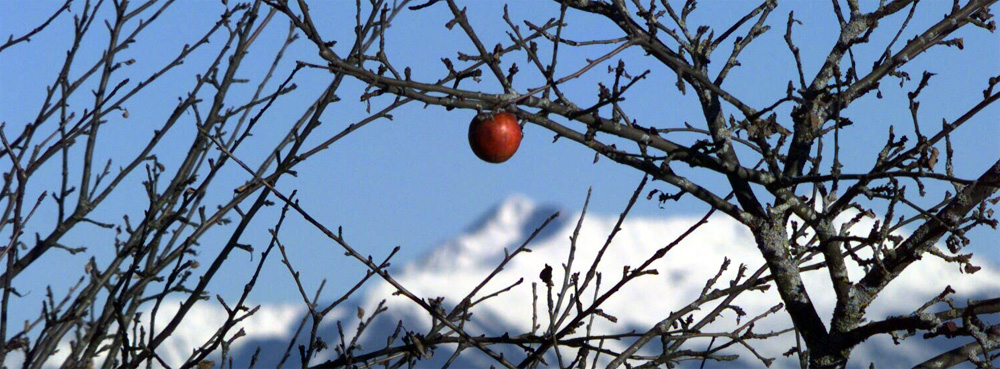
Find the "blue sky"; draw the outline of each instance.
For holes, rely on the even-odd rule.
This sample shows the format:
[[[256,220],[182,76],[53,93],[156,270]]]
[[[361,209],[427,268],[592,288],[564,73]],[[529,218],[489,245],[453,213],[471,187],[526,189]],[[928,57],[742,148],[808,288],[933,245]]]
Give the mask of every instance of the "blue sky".
[[[412,104],[393,112],[394,120],[380,120],[361,129],[298,167],[298,178],[285,177],[278,186],[286,193],[297,189],[305,208],[332,229],[342,225],[346,239],[360,251],[381,260],[394,245],[404,246],[396,262],[410,260],[438,242],[459,233],[485,211],[512,194],[523,194],[539,202],[578,210],[592,185],[591,211],[608,214],[620,212],[642,174],[605,159],[593,164],[594,152],[568,140],[552,141],[553,133],[529,124],[519,153],[501,166],[478,161],[467,146],[466,132],[473,113]],[[942,118],[952,121],[981,99],[987,78],[1000,74],[1000,36],[970,27],[955,35],[965,39],[965,50],[939,47],[908,64],[904,70],[914,77],[901,88],[892,77],[882,82],[883,99],[864,98],[847,111],[855,125],[842,133],[845,173],[869,169],[892,124],[902,135],[913,131],[904,93],[912,90],[924,69],[938,74],[922,94],[920,116],[926,130],[937,129]],[[793,37],[800,48],[807,82],[815,74],[836,38],[837,26],[828,2],[783,2],[767,21],[773,28],[742,53],[741,64],[723,85],[751,106],[762,108],[784,95],[788,80],[797,80],[793,59],[782,38],[789,9],[804,24],[795,26]],[[0,121],[6,122],[5,134],[12,136],[34,117],[71,41],[72,20],[64,15],[31,41],[0,53]],[[101,131],[99,162],[136,153],[224,41],[217,36],[182,65],[125,104],[129,118],[112,117]],[[447,73],[439,58],[455,59],[456,51],[471,53],[472,45],[459,28],[444,28],[451,16],[443,3],[418,12],[403,11],[387,34],[387,55],[398,67],[411,66],[415,79],[436,80]],[[173,5],[121,57],[137,59],[115,81],[128,76],[134,84],[161,67],[181,49],[211,27],[223,5],[216,1],[187,1]],[[641,124],[662,127],[704,124],[693,95],[682,95],[674,86],[676,76],[633,49],[620,55],[633,75],[650,68],[650,77],[635,88],[623,105]],[[282,235],[294,264],[307,275],[307,287],[316,288],[321,278],[328,278],[327,299],[336,298],[364,269],[297,217]],[[298,88],[266,113],[255,136],[237,156],[250,163],[261,158],[251,147],[270,147],[331,80],[329,72],[304,69],[294,80]],[[976,177],[1000,156],[998,106],[992,106],[954,135],[956,171],[960,177]],[[30,297],[14,307],[33,311],[46,283],[58,286],[79,275],[85,259],[54,252],[19,278]],[[287,22],[278,15],[253,47],[238,76],[252,82],[237,88],[228,100],[234,103],[248,99],[286,35]],[[59,4],[54,1],[22,1],[0,1],[0,36],[21,35],[43,21]],[[327,39],[340,41],[335,48],[340,53],[350,47],[354,20],[353,1],[317,2],[312,14]],[[317,137],[325,138],[368,116],[357,99],[364,85],[348,79],[338,94],[344,100],[328,109]],[[474,2],[467,13],[486,44],[508,43],[501,2]],[[140,171],[96,212],[100,221],[120,222],[122,214],[142,214]],[[255,302],[293,301],[299,297],[282,265],[274,258],[264,270],[269,281],[252,295]],[[726,28],[756,3],[703,2],[689,22]],[[621,37],[605,19],[570,12],[565,36],[572,39]],[[237,252],[212,291],[233,298],[250,275],[250,256]],[[558,14],[558,6],[545,1],[512,1],[508,9],[514,21],[541,24]],[[859,67],[865,72],[893,36],[903,17],[897,16],[883,23],[870,44],[855,49]],[[700,214],[708,208],[689,196],[661,207],[654,201],[641,201],[632,213],[645,216]],[[193,133],[190,116],[156,153],[170,171],[185,153]],[[950,1],[923,2],[894,50],[949,11]],[[603,65],[563,88],[583,106],[596,100],[596,83],[612,81]],[[557,76],[567,75],[614,46],[599,46],[581,49],[562,47]],[[295,60],[319,62],[314,47],[302,38],[291,46],[267,90],[271,91],[291,70]],[[109,249],[115,234],[96,227],[79,227],[67,239],[96,249]],[[262,251],[278,213],[272,209],[261,214],[243,240]],[[95,60],[108,40],[100,24],[83,48],[73,76]],[[235,166],[224,173],[209,207],[228,199],[228,192],[250,178]],[[514,84],[521,92],[537,86],[540,79],[522,53],[507,58],[522,69]],[[52,165],[35,179],[27,198],[58,187],[58,165]],[[971,250],[997,261],[996,233],[977,231]],[[202,240],[202,260],[215,256],[230,228],[216,228]],[[726,187],[717,177],[682,171],[720,191]],[[43,206],[35,217],[55,219],[54,206]],[[41,220],[28,234],[50,232],[51,224]],[[477,88],[497,92],[496,83],[485,77]],[[86,87],[72,105],[83,108],[89,101]],[[543,60],[547,60],[550,43],[539,43]],[[729,49],[717,50],[716,70]],[[647,189],[675,190],[655,181]],[[779,110],[779,119],[787,125],[788,108]],[[373,102],[373,110],[385,105],[385,99]],[[692,142],[697,136],[684,136],[677,141]]]

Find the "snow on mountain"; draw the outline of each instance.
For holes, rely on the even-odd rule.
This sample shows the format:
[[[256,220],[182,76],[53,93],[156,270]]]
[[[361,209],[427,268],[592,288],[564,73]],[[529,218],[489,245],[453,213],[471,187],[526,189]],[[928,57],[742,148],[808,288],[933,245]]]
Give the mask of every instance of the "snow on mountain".
[[[763,264],[748,230],[733,220],[716,216],[651,266],[660,273],[640,278],[625,286],[603,305],[604,312],[618,318],[618,324],[602,319],[595,320],[595,331],[603,333],[642,332],[695,299],[726,258],[733,261],[717,287],[726,287],[741,263],[746,264],[750,274]],[[473,224],[466,232],[431,249],[426,255],[392,271],[395,279],[412,292],[424,298],[445,297],[445,306],[454,306],[502,261],[505,250],[513,251],[557,208],[537,205],[524,196],[512,196]],[[564,213],[530,244],[531,252],[518,255],[477,296],[485,296],[524,279],[522,284],[473,308],[473,318],[465,327],[471,335],[515,335],[532,330],[532,283],[538,283],[539,325],[547,326],[544,285],[537,276],[546,264],[551,265],[557,286],[561,281],[573,231],[580,213]],[[995,265],[975,260],[984,269],[973,275],[961,274],[956,266],[929,256],[905,273],[883,293],[868,312],[872,319],[908,313],[943,291],[949,285],[959,292],[955,302],[1000,291],[1000,272]],[[352,300],[337,309],[319,334],[331,346],[341,341],[334,320],[341,319],[345,335],[352,336],[358,324],[357,306],[371,313],[383,299],[389,309],[375,320],[361,340],[364,350],[383,348],[400,320],[409,331],[426,331],[431,323],[419,306],[402,296],[393,296],[394,288],[382,280],[372,282]],[[637,266],[698,221],[696,217],[647,218],[628,217],[600,264],[602,292],[621,278],[624,266]],[[248,336],[238,341],[232,352],[237,366],[248,363],[257,346],[262,348],[258,367],[273,367],[280,359],[303,316],[304,308],[292,306],[265,306],[245,324]],[[871,361],[879,367],[909,367],[958,343],[927,342],[915,336],[895,346],[889,337],[869,339],[853,352],[852,367],[867,367]],[[205,341],[203,328],[222,317],[218,308],[207,305],[198,310],[196,319],[183,326],[160,352],[168,364],[180,363],[193,347]],[[618,216],[588,213],[582,225],[572,271],[585,273],[616,222]],[[833,293],[825,271],[806,273],[804,280],[821,316],[830,317],[833,307]],[[794,336],[787,334],[776,339],[752,342],[762,355],[776,358],[775,368],[797,367],[797,358],[781,356],[794,344]],[[749,314],[740,324],[780,302],[773,288],[766,292],[747,292],[734,302]],[[707,363],[705,367],[762,367],[752,353],[736,344],[727,353],[741,355],[737,363]],[[451,366],[459,368],[486,368],[495,362],[470,348]],[[791,326],[783,311],[758,321],[753,332],[762,333]],[[453,347],[438,347],[433,358],[419,363],[417,367],[439,367],[450,357]],[[736,315],[728,310],[707,331],[736,327]],[[496,347],[515,363],[524,357],[524,351]],[[336,353],[328,349],[313,364],[336,357]],[[609,341],[604,346],[622,350],[628,343]],[[860,278],[863,271],[856,267],[850,271],[852,279]],[[702,307],[702,314],[716,306],[712,302]],[[291,366],[296,365],[297,350],[292,350]],[[870,229],[863,222],[857,229]],[[707,339],[693,344],[707,345]]]
[[[721,216],[712,219],[652,266],[660,275],[640,278],[625,287],[603,305],[604,312],[619,318],[617,325],[601,319],[595,321],[595,330],[607,333],[647,330],[668,314],[681,308],[697,297],[708,279],[717,273],[725,257],[734,262],[724,275],[720,288],[735,275],[739,263],[747,264],[751,272],[763,264],[749,232],[737,222]],[[556,208],[536,205],[523,196],[512,196],[464,234],[431,250],[424,258],[409,264],[395,274],[397,280],[415,294],[426,298],[445,297],[445,305],[455,305],[500,263],[505,251],[514,251]],[[546,263],[554,267],[554,280],[559,281],[579,214],[564,213],[530,244],[532,252],[517,256],[478,296],[483,296],[508,286],[523,278],[526,282],[475,308],[472,322],[466,326],[470,334],[500,335],[507,332],[513,335],[530,331],[532,319],[532,282],[539,283],[539,291],[545,291],[537,276]],[[958,268],[934,258],[926,258],[887,289],[870,310],[871,319],[910,312],[951,285],[962,296],[972,296],[1000,290],[1000,274],[995,266],[976,261],[985,268],[975,275],[960,275]],[[697,222],[695,217],[653,218],[629,217],[599,265],[605,288],[619,279],[624,265],[636,266]],[[387,300],[386,328],[395,329],[395,321],[402,320],[408,329],[419,331],[430,327],[426,314],[417,305],[400,296],[391,296],[395,289],[387,283],[381,282],[366,291],[358,303],[370,312],[383,299]],[[919,362],[920,358],[928,358],[927,343],[915,337],[896,347],[888,337],[871,340],[857,349],[852,362],[859,367],[867,367],[869,362],[899,364]],[[616,216],[589,213],[582,226],[573,267],[574,272],[586,271],[617,220]],[[807,287],[822,316],[831,316],[834,296],[825,271],[805,275]],[[781,338],[756,343],[763,355],[777,358],[779,368],[797,365],[796,359],[781,356],[794,344],[794,337],[787,335]],[[747,293],[735,301],[752,317],[779,303],[777,292]],[[790,321],[782,312],[758,322],[756,333],[790,327]],[[457,367],[487,367],[493,362],[472,350],[467,350],[461,359],[470,360]],[[741,356],[742,365],[760,367],[747,350],[731,350]],[[734,327],[735,314],[729,313],[710,327]],[[382,348],[387,332],[377,334],[369,332],[372,342]],[[517,350],[504,353],[515,361],[525,355]],[[850,271],[852,278],[859,278],[863,271],[857,267]],[[448,358],[449,351],[440,349],[435,358]],[[345,327],[355,327],[357,318],[343,322]],[[548,324],[541,310],[538,321],[543,327]],[[868,230],[871,224],[862,222],[856,229]],[[539,308],[544,310],[544,295],[539,298]],[[624,343],[608,342],[610,346],[624,347]]]
[[[227,317],[226,311],[217,305],[196,304],[172,335],[167,338],[157,351],[157,355],[171,367],[176,367],[184,363],[193,350],[204,344],[211,338]],[[287,342],[290,335],[289,328],[293,329],[298,324],[306,309],[300,304],[262,305],[258,311],[229,333],[229,337],[241,328],[251,339],[235,341],[231,349],[236,352],[249,351],[251,356],[256,347],[247,348],[243,345],[249,341],[276,340]],[[168,301],[163,304],[157,314],[158,326],[174,317],[179,309],[180,301]],[[50,357],[44,368],[58,368],[66,359],[70,351],[69,341],[64,341],[55,354]],[[14,351],[3,364],[10,368],[18,368],[24,360],[22,351]],[[104,356],[100,354],[98,363],[103,362]],[[148,328],[148,317],[142,324]],[[337,319],[337,314],[332,314],[331,318]],[[242,361],[244,366],[249,361]],[[148,316],[148,310],[144,316]]]

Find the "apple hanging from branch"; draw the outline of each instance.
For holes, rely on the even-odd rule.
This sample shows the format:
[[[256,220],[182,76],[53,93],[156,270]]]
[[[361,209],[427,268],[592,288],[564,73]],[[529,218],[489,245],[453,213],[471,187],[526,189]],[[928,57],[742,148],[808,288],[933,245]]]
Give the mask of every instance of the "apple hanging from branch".
[[[503,163],[516,153],[523,135],[521,128],[516,117],[509,113],[503,112],[478,114],[472,121],[469,128],[469,141],[471,148],[478,158],[490,163]]]

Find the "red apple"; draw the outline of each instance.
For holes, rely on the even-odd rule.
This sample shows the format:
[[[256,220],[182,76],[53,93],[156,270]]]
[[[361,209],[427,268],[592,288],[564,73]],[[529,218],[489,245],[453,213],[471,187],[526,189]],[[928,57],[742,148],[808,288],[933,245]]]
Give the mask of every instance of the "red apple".
[[[502,163],[514,155],[518,148],[523,135],[517,119],[514,115],[504,112],[495,113],[479,114],[472,121],[469,128],[469,141],[471,148],[477,157],[487,162],[494,163]]]

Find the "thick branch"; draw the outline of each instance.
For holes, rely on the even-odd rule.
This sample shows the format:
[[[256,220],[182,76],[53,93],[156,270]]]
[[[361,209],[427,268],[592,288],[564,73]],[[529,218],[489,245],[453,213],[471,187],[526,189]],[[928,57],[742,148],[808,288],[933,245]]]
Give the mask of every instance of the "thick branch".
[[[970,211],[996,192],[1000,186],[1000,160],[998,160],[972,184],[965,187],[941,210],[923,224],[905,241],[899,247],[888,251],[883,260],[881,267],[871,269],[852,289],[857,303],[854,318],[859,319],[864,310],[875,298],[879,292],[883,289],[904,270],[914,262],[920,259],[923,254],[933,247],[937,240],[954,227],[958,225],[959,221]]]

